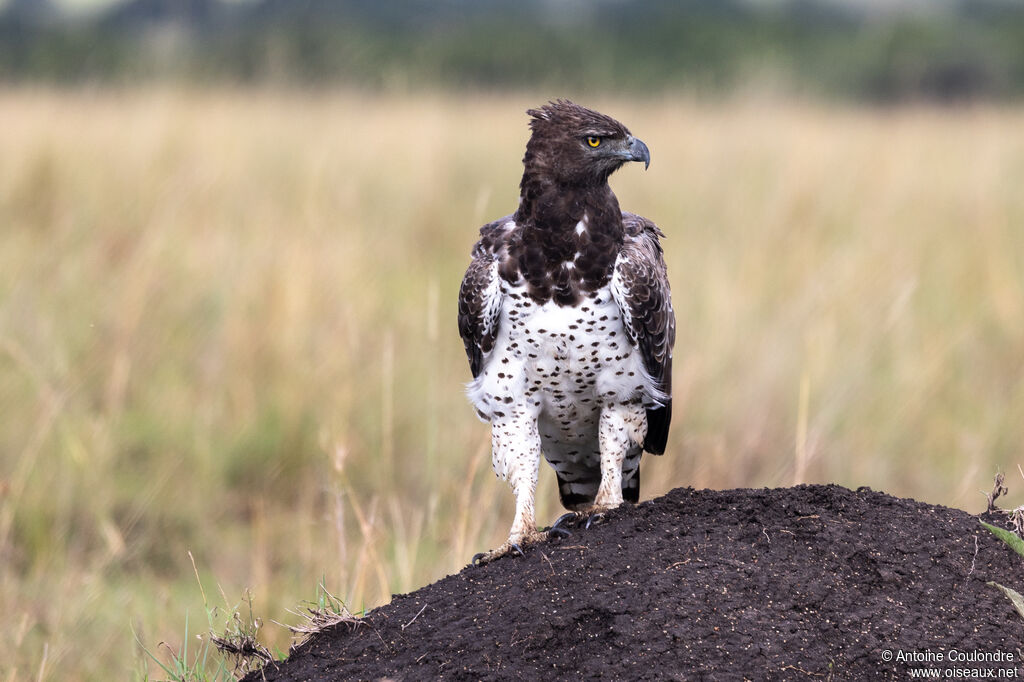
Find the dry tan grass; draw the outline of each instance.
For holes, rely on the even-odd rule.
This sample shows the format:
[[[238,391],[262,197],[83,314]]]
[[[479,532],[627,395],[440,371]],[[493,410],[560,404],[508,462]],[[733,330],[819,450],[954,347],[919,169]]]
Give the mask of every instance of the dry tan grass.
[[[355,612],[460,568],[474,552],[499,544],[511,517],[511,497],[489,471],[487,429],[475,419],[460,390],[468,372],[454,325],[454,296],[478,225],[514,209],[528,108],[543,95],[393,97],[353,93],[8,90],[0,93],[0,605],[3,614],[0,680],[24,680],[42,677],[63,680],[122,680],[133,666],[130,620],[146,642],[180,642],[186,609],[198,623],[203,610],[186,551],[194,552],[205,582],[235,596],[251,587],[260,616],[280,622],[321,580]],[[585,101],[622,119],[652,148],[652,169],[627,168],[612,180],[622,205],[655,219],[664,229],[679,324],[675,370],[676,408],[669,456],[644,461],[644,497],[678,486],[756,486],[832,480],[979,510],[994,469],[1018,463],[1024,432],[1024,110],[1008,108],[860,110],[762,100],[711,104],[667,99]],[[543,476],[540,519],[558,514],[551,476]],[[285,650],[289,634],[282,628],[266,643]]]

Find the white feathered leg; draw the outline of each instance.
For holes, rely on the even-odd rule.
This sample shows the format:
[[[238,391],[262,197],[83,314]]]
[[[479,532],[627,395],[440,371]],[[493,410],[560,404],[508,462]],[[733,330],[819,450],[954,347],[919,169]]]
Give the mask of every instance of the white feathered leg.
[[[599,439],[601,470],[601,482],[595,498],[593,511],[598,512],[616,507],[623,503],[622,487],[623,473],[623,465],[628,451],[633,444],[641,443],[645,434],[638,432],[647,425],[638,424],[637,410],[627,405],[607,405],[602,410],[599,423]]]
[[[515,410],[510,415],[502,417],[492,417],[492,460],[496,474],[508,482],[516,499],[516,510],[508,540],[500,547],[487,553],[474,556],[474,562],[485,563],[545,537],[536,527],[534,502],[541,455],[541,443],[536,416],[528,412]]]

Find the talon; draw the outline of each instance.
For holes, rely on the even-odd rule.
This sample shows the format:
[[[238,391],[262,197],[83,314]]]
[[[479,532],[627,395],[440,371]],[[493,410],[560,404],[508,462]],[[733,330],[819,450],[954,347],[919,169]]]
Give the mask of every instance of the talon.
[[[522,549],[519,544],[513,543],[510,545],[510,549],[514,550],[515,551],[521,556],[525,556],[525,555]]]
[[[589,516],[585,525],[585,529],[589,529],[593,523],[602,523],[605,519],[605,514],[602,512],[598,512]]]
[[[556,529],[560,529],[562,523],[568,520],[575,520],[579,518],[579,514],[575,512],[569,512],[561,516],[554,522],[549,530],[549,532]]]
[[[471,564],[475,566],[478,565],[482,565],[481,560],[486,557],[486,553],[481,552],[476,554],[472,557]]]
[[[549,538],[560,537],[568,537],[573,534],[565,528],[558,527],[557,524],[548,529],[547,534]]]

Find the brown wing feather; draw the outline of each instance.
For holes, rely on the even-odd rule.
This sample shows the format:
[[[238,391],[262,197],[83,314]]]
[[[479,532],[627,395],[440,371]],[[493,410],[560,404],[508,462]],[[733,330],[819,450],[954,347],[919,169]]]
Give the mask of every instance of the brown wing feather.
[[[460,335],[464,344],[473,377],[478,376],[483,368],[485,357],[492,349],[498,331],[502,299],[501,287],[495,267],[500,253],[504,248],[504,243],[510,216],[481,227],[481,238],[473,248],[471,262],[465,274],[460,287],[458,307],[458,323]]]
[[[628,291],[628,299],[620,304],[627,331],[633,344],[641,353],[645,367],[665,397],[661,406],[647,411],[648,428],[643,449],[654,454],[664,454],[671,418],[672,351],[675,339],[675,320],[668,277],[659,238],[665,236],[654,223],[640,216],[623,211],[625,241],[616,272]]]

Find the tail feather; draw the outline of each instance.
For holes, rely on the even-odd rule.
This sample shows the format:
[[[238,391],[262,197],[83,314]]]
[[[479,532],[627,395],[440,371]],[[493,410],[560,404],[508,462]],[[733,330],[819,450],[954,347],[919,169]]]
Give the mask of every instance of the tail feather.
[[[640,483],[640,469],[637,465],[632,474],[628,476],[624,476],[622,484],[622,489],[623,499],[627,502],[635,504],[639,501]]]
[[[575,478],[570,482],[564,473],[556,468],[556,474],[560,501],[563,507],[572,511],[583,511],[589,508],[593,503],[600,483],[599,471],[596,478],[583,480]]]
[[[595,470],[592,476],[577,476],[578,472],[568,472],[555,468],[561,504],[567,509],[575,511],[585,511],[593,505],[600,485],[600,470]],[[639,461],[642,455],[641,451],[637,450],[633,454],[628,456],[623,466],[622,494],[625,501],[635,504],[639,501],[640,481]]]
[[[660,455],[665,453],[671,419],[672,402],[669,398],[664,406],[646,411],[648,427],[643,446],[644,450],[652,454]]]

